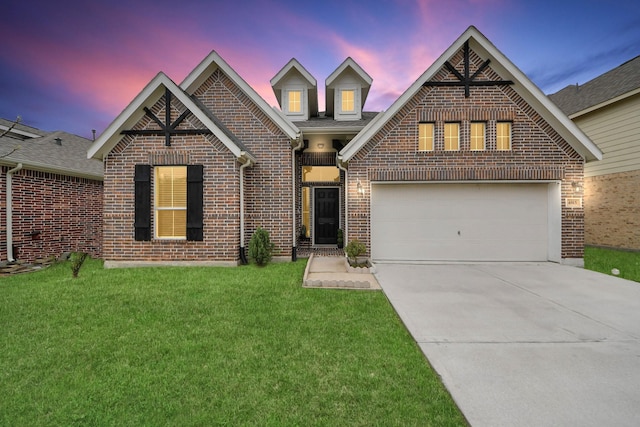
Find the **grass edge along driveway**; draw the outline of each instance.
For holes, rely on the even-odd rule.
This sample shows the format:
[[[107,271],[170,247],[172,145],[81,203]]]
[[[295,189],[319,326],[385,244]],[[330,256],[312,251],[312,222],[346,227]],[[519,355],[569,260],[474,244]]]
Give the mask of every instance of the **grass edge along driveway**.
[[[288,425],[385,425],[466,425],[465,419],[381,292],[308,289],[300,287],[306,261],[234,268],[148,268],[103,270],[100,260],[87,260],[78,279],[72,279],[69,263],[61,263],[43,271],[0,279],[0,425]]]

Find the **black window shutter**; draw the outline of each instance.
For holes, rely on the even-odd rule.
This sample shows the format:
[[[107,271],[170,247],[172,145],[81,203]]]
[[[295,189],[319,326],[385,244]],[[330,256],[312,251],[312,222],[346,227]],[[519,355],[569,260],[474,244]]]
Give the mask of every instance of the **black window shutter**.
[[[134,224],[135,230],[135,241],[146,241],[151,240],[151,165],[140,164],[135,166],[135,220]]]
[[[187,168],[187,228],[186,232],[187,240],[194,241],[203,241],[203,165],[189,165]]]

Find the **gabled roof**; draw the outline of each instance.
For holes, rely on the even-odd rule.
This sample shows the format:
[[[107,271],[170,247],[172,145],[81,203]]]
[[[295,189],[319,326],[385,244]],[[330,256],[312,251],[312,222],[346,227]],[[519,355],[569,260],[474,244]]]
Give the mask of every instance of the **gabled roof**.
[[[577,113],[583,114],[593,109],[592,107],[596,107],[608,104],[640,92],[640,55],[580,86],[576,84],[568,86],[554,94],[548,96],[549,98],[568,115],[571,116]]]
[[[0,137],[0,164],[12,166],[22,163],[24,168],[63,175],[99,180],[103,180],[103,163],[94,159],[88,159],[85,154],[91,143],[88,139],[62,131],[46,132],[35,129],[30,129],[29,134],[42,134],[42,136],[21,140],[8,136]]]
[[[252,161],[256,161],[251,154],[246,152],[243,147],[216,124],[209,114],[198,106],[191,97],[181,89],[164,73],[160,72],[147,85],[117,117],[92,145],[88,151],[88,158],[103,159],[120,141],[124,136],[121,131],[130,129],[145,115],[144,107],[149,107],[156,103],[168,90],[209,130],[237,157],[248,156]]]
[[[339,77],[351,71],[361,83],[361,103],[360,108],[363,108],[373,80],[350,56],[325,80],[326,94],[326,115],[333,115],[335,93],[334,84]]]
[[[7,120],[0,117],[0,135],[6,136],[13,137],[17,139],[22,139],[35,138],[47,135],[49,132],[43,131],[20,123],[21,118],[19,116],[17,122]]]
[[[318,112],[317,80],[293,57],[270,81],[273,91],[282,110],[282,88],[280,84],[282,80],[293,75],[298,75],[305,81],[308,89],[307,92],[307,96],[309,107],[309,115],[312,117],[317,116]]]
[[[490,59],[492,69],[498,73],[503,79],[513,81],[513,89],[521,96],[586,160],[602,159],[602,153],[597,147],[554,103],[549,100],[534,83],[507,58],[480,32],[472,25],[389,107],[386,111],[378,116],[349,143],[345,148],[340,151],[339,155],[341,162],[347,162],[378,132],[384,127],[389,120],[403,108],[405,104],[413,98],[426,82],[432,79],[448,60],[452,58],[464,45],[468,41],[471,49],[477,54],[485,59]]]
[[[289,121],[283,116],[277,113],[274,108],[270,107],[262,97],[227,64],[217,52],[213,51],[185,78],[179,87],[191,96],[216,69],[220,69],[229,78],[292,140],[299,140],[299,130]]]

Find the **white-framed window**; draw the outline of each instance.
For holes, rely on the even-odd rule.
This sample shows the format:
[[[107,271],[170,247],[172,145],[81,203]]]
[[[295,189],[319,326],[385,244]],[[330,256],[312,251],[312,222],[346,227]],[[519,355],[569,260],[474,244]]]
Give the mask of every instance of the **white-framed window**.
[[[355,96],[355,89],[342,89],[340,92],[340,97],[341,113],[356,113],[355,107],[356,103]]]
[[[450,122],[444,124],[444,151],[459,151],[459,146],[460,124],[456,122]]]
[[[337,167],[333,166],[302,166],[302,182],[340,182],[340,171]]]
[[[483,122],[472,122],[470,125],[470,150],[475,151],[481,151],[485,150],[486,144],[486,124]]]
[[[288,96],[287,106],[288,110],[288,113],[295,113],[299,114],[303,112],[302,109],[302,90],[295,89],[297,90],[290,90],[287,92]]]
[[[154,169],[154,191],[155,237],[159,239],[186,239],[187,219],[187,166],[156,166]]]
[[[496,122],[496,149],[500,151],[506,151],[511,150],[512,144],[511,140],[512,138],[512,122]]]
[[[420,151],[434,151],[434,139],[435,123],[419,123],[418,149]]]

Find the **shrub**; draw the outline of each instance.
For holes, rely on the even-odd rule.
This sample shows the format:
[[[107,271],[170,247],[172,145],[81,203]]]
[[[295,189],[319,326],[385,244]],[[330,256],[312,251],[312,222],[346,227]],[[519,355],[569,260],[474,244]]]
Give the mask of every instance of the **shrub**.
[[[260,227],[259,226],[252,236],[249,243],[248,254],[249,256],[257,265],[262,266],[266,265],[272,258],[272,253],[275,245],[270,240],[269,232]]]
[[[349,241],[346,247],[345,251],[348,257],[349,258],[357,262],[357,257],[367,252],[366,251],[366,247],[363,243],[356,239]]]
[[[80,270],[82,266],[88,255],[88,253],[82,252],[75,252],[70,256],[72,273],[73,278],[77,278]]]
[[[344,234],[342,229],[338,229],[337,234],[337,247],[339,248],[343,248],[344,244]]]

